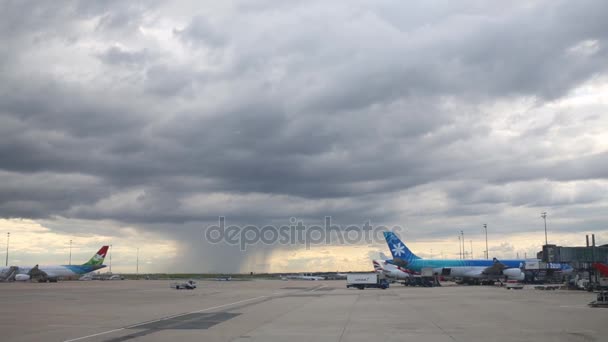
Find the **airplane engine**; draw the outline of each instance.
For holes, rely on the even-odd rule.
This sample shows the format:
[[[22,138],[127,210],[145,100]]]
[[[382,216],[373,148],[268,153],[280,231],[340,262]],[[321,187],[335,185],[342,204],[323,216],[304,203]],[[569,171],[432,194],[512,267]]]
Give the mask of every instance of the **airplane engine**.
[[[30,276],[27,274],[18,274],[16,275],[15,276],[15,281],[28,281],[30,280]]]
[[[519,269],[515,268],[511,268],[509,269],[503,270],[503,275],[507,276],[509,279],[516,280],[524,280],[525,278],[525,274]]]
[[[390,272],[392,277],[399,279],[402,279],[409,278],[409,274],[405,272],[399,270],[395,270]]]

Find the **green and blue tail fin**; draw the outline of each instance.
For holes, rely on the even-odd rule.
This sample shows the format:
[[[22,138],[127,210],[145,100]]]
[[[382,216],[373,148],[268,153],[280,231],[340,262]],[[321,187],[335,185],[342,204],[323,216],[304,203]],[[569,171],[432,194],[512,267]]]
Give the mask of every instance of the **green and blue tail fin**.
[[[110,246],[103,246],[94,256],[85,263],[84,262],[83,266],[98,266],[102,265],[108,251],[109,247]]]

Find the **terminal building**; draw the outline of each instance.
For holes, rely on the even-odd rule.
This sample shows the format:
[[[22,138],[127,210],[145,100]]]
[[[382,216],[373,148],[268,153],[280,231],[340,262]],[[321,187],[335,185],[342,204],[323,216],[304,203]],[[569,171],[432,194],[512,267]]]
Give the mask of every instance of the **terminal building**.
[[[574,272],[568,277],[571,279],[579,279],[583,278],[591,280],[595,278],[597,281],[596,272],[592,265],[595,263],[601,263],[608,264],[608,244],[597,246],[595,244],[595,236],[591,234],[591,243],[588,235],[587,238],[587,246],[572,247],[560,246],[552,244],[543,245],[542,251],[537,253],[537,257],[540,261],[538,271],[539,272],[533,273],[535,279],[550,280],[559,276],[552,273],[550,265],[563,264],[567,264],[571,266]]]
[[[608,243],[607,245],[580,247],[568,247],[553,245],[547,245],[543,246],[543,251],[539,253],[538,258],[545,262],[554,263],[566,263],[570,265],[575,269],[587,269],[591,268],[591,264],[597,262],[604,263],[608,263]]]
[[[608,244],[597,246],[569,247],[553,245],[549,244],[550,245],[544,245],[542,251],[536,256],[544,262],[551,263],[566,263],[570,265],[575,269],[586,269],[590,268],[592,263],[598,262],[603,263],[608,263]]]

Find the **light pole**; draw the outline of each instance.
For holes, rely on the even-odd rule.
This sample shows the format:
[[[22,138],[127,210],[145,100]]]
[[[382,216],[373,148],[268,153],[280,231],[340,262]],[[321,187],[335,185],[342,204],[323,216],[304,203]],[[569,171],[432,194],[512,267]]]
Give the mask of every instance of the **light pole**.
[[[138,273],[139,257],[139,248],[137,248],[136,266],[136,279],[138,279],[138,275],[139,271]]]
[[[485,255],[486,259],[490,258],[488,256],[489,253],[488,249],[488,245],[487,228],[487,224],[483,224],[483,225],[485,232],[486,244]]]
[[[10,232],[7,232],[7,236],[6,253],[6,257],[5,266],[8,266],[9,247],[10,236]]]
[[[461,237],[462,236],[458,235],[459,245],[459,256],[461,260],[462,258],[462,250]]]
[[[465,241],[464,234],[463,230],[459,231],[461,232],[462,251],[463,251],[463,259],[467,258],[466,257],[465,248]]]
[[[72,248],[72,241],[70,238],[69,243],[69,265],[71,265]]]
[[[541,216],[544,220],[545,237],[545,245],[549,244],[548,243],[547,234],[547,227],[546,222],[547,212],[543,212],[542,211]]]

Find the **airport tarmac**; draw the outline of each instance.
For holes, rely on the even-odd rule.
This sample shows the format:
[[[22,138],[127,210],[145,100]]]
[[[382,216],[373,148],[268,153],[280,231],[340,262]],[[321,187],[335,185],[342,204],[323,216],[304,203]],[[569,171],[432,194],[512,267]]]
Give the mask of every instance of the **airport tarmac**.
[[[374,289],[345,289],[345,281],[291,281],[269,280],[241,281],[199,281],[196,291],[169,289],[170,281],[115,281],[63,282],[52,284],[22,283],[0,283],[0,341],[176,341],[396,341],[605,341],[608,335],[608,309],[589,308],[585,305],[596,297],[588,292],[520,290],[477,286],[457,286],[434,288],[412,288],[395,285],[386,290]]]

